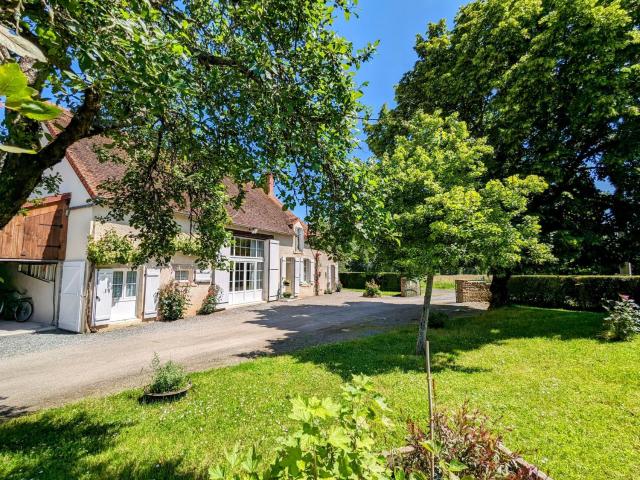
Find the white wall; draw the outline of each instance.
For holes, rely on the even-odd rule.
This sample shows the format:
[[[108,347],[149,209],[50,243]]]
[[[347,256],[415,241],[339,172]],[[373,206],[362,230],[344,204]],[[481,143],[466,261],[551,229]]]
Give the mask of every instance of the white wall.
[[[33,298],[34,310],[32,321],[50,324],[54,321],[54,298],[55,286],[54,282],[48,282],[31,277],[22,273],[17,271],[17,263],[11,263],[7,265],[14,285],[21,291],[26,290],[26,294]]]

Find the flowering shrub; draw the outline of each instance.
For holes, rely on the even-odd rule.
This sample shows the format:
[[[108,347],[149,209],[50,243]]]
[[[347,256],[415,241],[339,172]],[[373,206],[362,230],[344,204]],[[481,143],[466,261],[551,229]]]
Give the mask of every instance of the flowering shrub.
[[[605,332],[605,337],[612,340],[626,340],[640,332],[640,308],[633,300],[626,296],[622,296],[620,301],[609,302],[604,307],[609,314],[604,320]]]
[[[365,290],[363,294],[364,297],[381,297],[381,293],[379,285],[374,281],[372,280],[370,281],[365,283]]]
[[[200,314],[204,315],[214,313],[220,300],[220,288],[217,284],[213,284],[209,287],[207,295],[203,301],[203,303],[198,312]]]
[[[180,285],[176,282],[172,282],[161,287],[158,293],[158,316],[160,320],[167,321],[173,321],[183,317],[187,307],[189,304],[188,287]]]

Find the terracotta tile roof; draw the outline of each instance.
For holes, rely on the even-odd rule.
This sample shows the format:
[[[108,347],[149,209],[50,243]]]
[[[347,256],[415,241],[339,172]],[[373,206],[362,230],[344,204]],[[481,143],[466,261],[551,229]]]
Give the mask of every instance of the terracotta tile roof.
[[[284,210],[281,202],[274,196],[268,194],[262,189],[248,184],[244,186],[246,192],[244,202],[240,208],[234,209],[231,205],[227,205],[227,211],[232,220],[232,226],[241,227],[288,235],[293,234],[293,225],[300,220],[306,232],[306,224],[290,211]],[[118,179],[123,176],[126,169],[124,165],[108,162],[100,162],[93,148],[109,143],[109,138],[96,136],[80,140],[67,149],[66,157],[91,197],[95,198],[100,191],[100,185],[111,180]],[[55,136],[60,132],[60,127],[67,126],[71,118],[69,114],[55,120],[56,125],[50,122],[46,122],[47,129]],[[238,187],[227,178],[224,182],[230,196],[238,195]]]

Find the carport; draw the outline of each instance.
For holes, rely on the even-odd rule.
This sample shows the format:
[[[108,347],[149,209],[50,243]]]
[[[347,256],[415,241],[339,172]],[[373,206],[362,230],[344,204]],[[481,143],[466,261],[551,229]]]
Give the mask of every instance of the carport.
[[[54,327],[57,323],[61,264],[65,257],[68,213],[70,194],[64,194],[49,197],[24,205],[23,212],[12,219],[0,232],[0,276],[5,280],[1,288],[18,290],[22,294],[29,296],[33,299],[34,309],[33,315],[29,322],[19,324],[5,319],[0,320],[0,335],[5,335],[43,330]]]

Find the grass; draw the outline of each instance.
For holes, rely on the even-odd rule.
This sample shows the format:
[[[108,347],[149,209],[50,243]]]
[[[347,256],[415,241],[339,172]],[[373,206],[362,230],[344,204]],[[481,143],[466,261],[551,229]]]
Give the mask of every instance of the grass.
[[[400,292],[396,291],[381,291],[382,296],[400,296]],[[365,289],[349,288],[343,288],[344,291],[355,292],[360,293],[364,293]]]
[[[455,282],[446,280],[440,280],[438,281],[434,281],[433,289],[450,290],[455,290]],[[381,294],[385,296],[399,296],[401,292],[397,291],[382,291]],[[344,288],[345,291],[358,292],[364,292],[364,289],[350,288]],[[422,294],[426,286],[426,283],[423,279],[420,283],[421,289]]]
[[[381,440],[380,448],[402,444],[404,419],[410,418],[426,421],[423,361],[412,355],[416,327],[409,327],[361,340],[303,350],[293,355],[258,359],[241,365],[194,374],[194,388],[184,400],[169,404],[139,405],[139,389],[100,399],[92,399],[20,418],[0,425],[0,478],[205,478],[206,466],[220,462],[224,452],[238,442],[245,446],[256,442],[263,451],[272,451],[275,440],[289,424],[287,395],[336,395],[342,382],[359,371],[371,376],[380,391],[386,395],[399,425]],[[450,319],[446,329],[432,331],[431,337],[437,400],[442,408],[453,408],[466,401],[490,415],[508,447],[519,451],[557,479],[635,479],[640,468],[640,338],[626,343],[607,343],[597,340],[602,318],[601,314],[527,308],[508,308],[472,318]]]

